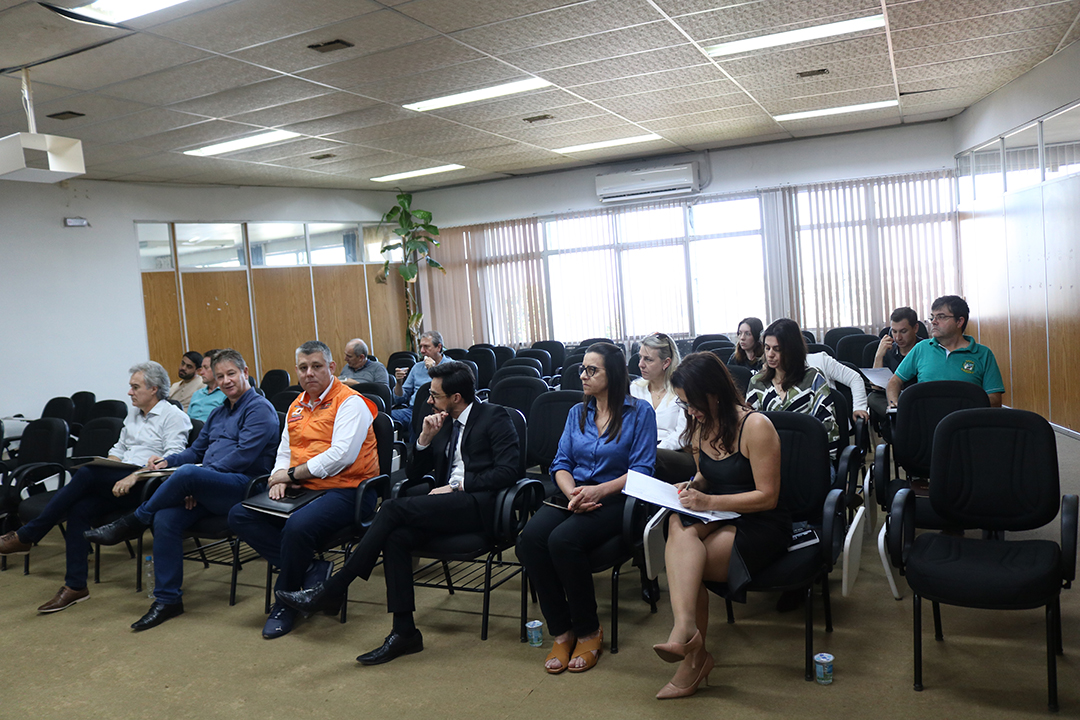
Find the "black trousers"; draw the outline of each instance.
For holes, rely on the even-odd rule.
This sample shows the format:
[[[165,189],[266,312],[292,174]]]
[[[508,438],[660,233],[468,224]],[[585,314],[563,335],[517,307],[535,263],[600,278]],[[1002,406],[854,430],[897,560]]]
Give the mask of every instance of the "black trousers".
[[[433,536],[463,533],[482,532],[484,528],[481,503],[468,492],[452,492],[443,494],[397,498],[384,502],[377,513],[373,522],[343,568],[328,581],[328,590],[338,595],[357,577],[367,580],[382,553],[387,596],[387,608],[390,613],[411,612],[415,609],[413,584],[412,549],[423,545]]]
[[[517,556],[524,566],[535,589],[550,633],[557,636],[572,629],[579,638],[596,631],[600,626],[588,553],[621,532],[625,495],[621,494],[605,497],[599,509],[585,513],[573,513],[543,505],[524,528],[517,541]]]

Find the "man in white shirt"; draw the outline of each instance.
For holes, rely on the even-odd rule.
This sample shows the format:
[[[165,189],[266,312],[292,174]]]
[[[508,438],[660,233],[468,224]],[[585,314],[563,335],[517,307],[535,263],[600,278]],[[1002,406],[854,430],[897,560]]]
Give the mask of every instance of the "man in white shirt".
[[[0,555],[25,554],[58,523],[66,522],[66,550],[67,566],[65,583],[52,599],[38,608],[41,613],[57,612],[88,598],[87,578],[90,544],[84,537],[84,532],[90,529],[93,521],[110,512],[134,509],[140,502],[140,493],[131,493],[150,457],[178,452],[185,449],[192,423],[185,413],[166,401],[169,385],[169,376],[160,364],[152,361],[132,366],[128,394],[134,407],[126,419],[118,441],[109,452],[109,460],[141,466],[137,471],[88,465],[80,468],[48,504],[40,516],[18,530],[0,537]]]
[[[196,391],[204,385],[203,379],[199,373],[203,359],[202,355],[195,351],[189,351],[182,356],[178,372],[179,380],[171,386],[169,390],[168,399],[180,403],[184,411],[188,411],[192,397]]]

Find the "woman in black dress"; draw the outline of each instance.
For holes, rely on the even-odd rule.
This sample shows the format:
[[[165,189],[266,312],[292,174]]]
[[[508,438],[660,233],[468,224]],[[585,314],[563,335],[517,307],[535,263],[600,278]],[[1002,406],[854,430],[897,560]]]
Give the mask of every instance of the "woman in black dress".
[[[766,416],[753,412],[743,401],[725,367],[713,353],[696,353],[686,357],[672,377],[672,384],[688,417],[686,444],[692,447],[699,468],[694,480],[680,488],[680,502],[685,509],[739,512],[736,518],[706,523],[674,512],[670,518],[665,557],[674,623],[667,642],[653,646],[659,656],[669,662],[680,662],[674,677],[656,696],[661,699],[691,696],[713,668],[713,658],[705,649],[709,602],[704,581],[726,583],[728,597],[742,602],[750,578],[785,552],[792,536],[790,514],[777,506],[780,488],[780,441],[774,428]]]

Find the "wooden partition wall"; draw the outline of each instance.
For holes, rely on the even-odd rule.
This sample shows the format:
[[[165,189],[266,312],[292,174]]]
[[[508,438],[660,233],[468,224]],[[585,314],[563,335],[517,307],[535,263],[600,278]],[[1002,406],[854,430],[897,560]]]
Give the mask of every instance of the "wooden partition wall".
[[[1006,384],[1005,405],[1035,411],[1057,424],[1080,432],[1080,217],[1080,176],[1075,175],[1009,194],[999,204],[966,209],[961,214],[961,235],[965,294],[972,309],[978,341],[994,350]]]
[[[230,347],[240,352],[248,363],[252,373],[255,373],[255,358],[251,311],[248,293],[247,273],[242,271],[210,271],[182,273],[184,307],[189,348],[202,352],[208,349]]]
[[[143,272],[142,279],[148,338],[150,359],[163,365],[169,371],[171,379],[179,365],[180,358],[186,350],[183,341],[183,330],[179,310],[179,298],[176,274],[171,272]]]
[[[295,367],[295,349],[304,342],[316,338],[311,271],[307,266],[300,267],[256,268],[251,271],[252,295],[255,307],[259,352],[259,366],[263,374],[270,369],[283,369],[289,372],[293,383],[297,382]]]

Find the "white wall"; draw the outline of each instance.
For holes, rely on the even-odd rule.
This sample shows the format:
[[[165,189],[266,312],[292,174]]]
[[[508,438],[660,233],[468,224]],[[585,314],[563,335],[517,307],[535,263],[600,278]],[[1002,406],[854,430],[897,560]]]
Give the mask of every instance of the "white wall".
[[[953,166],[953,133],[947,121],[934,122],[712,151],[706,153],[713,180],[704,193],[725,193],[788,185],[932,170]],[[416,193],[414,204],[434,213],[436,224],[447,227],[600,208],[593,181],[597,174],[632,167],[634,162],[615,165],[598,165],[535,176],[508,179]],[[650,158],[639,163],[654,165],[692,156],[682,155],[669,158]],[[697,152],[696,158],[704,158],[706,154]]]
[[[374,221],[394,200],[390,193],[275,188],[185,188],[74,180],[66,186],[0,181],[0,307],[3,311],[0,363],[0,416],[22,413],[35,418],[49,398],[82,390],[94,391],[100,398],[126,398],[128,366],[146,360],[148,348],[134,220],[174,221]],[[63,229],[63,217],[86,217],[92,225],[87,229]],[[167,367],[172,378],[177,368]]]

